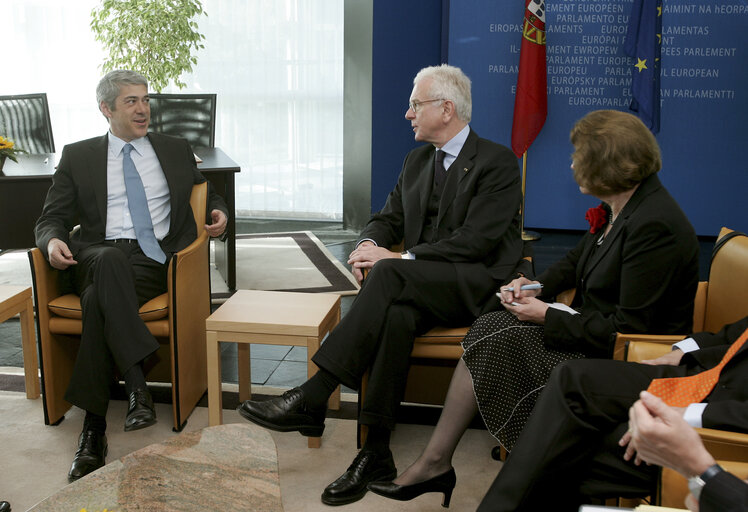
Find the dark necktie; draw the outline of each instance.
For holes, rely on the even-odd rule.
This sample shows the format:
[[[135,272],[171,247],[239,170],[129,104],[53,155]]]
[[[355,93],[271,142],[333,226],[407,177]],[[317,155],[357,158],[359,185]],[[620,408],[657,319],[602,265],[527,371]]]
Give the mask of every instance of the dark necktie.
[[[139,246],[145,255],[161,264],[166,261],[166,256],[160,247],[154,233],[152,221],[143,184],[130,155],[133,147],[129,142],[123,149],[123,171],[129,208],[134,229]]]
[[[444,160],[446,153],[441,150],[436,150],[435,156],[435,160],[434,183],[436,187],[439,187],[446,176],[447,172],[444,165]]]
[[[690,376],[684,377],[653,379],[647,390],[663,399],[668,405],[676,407],[685,407],[692,403],[702,402],[710,393],[718,381],[721,370],[748,339],[748,328],[731,346],[725,354],[719,364],[709,370]]]

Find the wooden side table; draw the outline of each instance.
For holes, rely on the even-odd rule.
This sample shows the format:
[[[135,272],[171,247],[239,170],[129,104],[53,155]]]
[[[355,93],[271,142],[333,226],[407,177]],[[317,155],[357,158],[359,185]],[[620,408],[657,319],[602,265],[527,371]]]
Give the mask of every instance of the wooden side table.
[[[37,353],[35,341],[34,318],[31,287],[0,285],[0,324],[19,313],[20,319],[22,339],[22,351],[23,355],[26,395],[28,399],[37,399],[40,395]]]
[[[311,359],[318,349],[323,338],[336,326],[340,319],[340,296],[333,294],[325,294],[239,290],[206,319],[208,396],[209,406],[209,422],[210,426],[222,424],[221,362],[220,351],[220,342],[237,342],[239,389],[239,400],[251,399],[250,358],[250,343],[299,346],[307,346],[307,372],[309,378],[319,370]],[[338,388],[328,402],[331,409],[340,409],[340,388]],[[309,437],[307,445],[311,448],[319,448],[320,438]]]

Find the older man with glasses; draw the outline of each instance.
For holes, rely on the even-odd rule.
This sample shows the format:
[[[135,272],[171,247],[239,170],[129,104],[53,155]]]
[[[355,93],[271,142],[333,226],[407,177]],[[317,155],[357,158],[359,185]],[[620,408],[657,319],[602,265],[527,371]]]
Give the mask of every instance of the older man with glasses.
[[[360,422],[369,427],[366,442],[346,472],[323,491],[322,502],[333,506],[361,500],[370,481],[395,478],[396,471],[389,447],[390,434],[395,424],[395,410],[402,397],[414,338],[437,325],[469,325],[482,313],[498,306],[495,291],[519,272],[528,273],[522,254],[519,211],[521,199],[520,176],[516,157],[508,148],[478,137],[468,124],[471,118],[471,82],[459,68],[446,65],[424,68],[416,76],[405,117],[411,124],[417,141],[427,143],[407,154],[398,181],[382,210],[371,217],[349,259],[354,274],[361,282],[363,269],[371,269],[354,304],[312,359],[321,370],[304,384],[266,402],[245,401],[238,410],[246,419],[276,431],[299,431],[303,435],[318,436],[323,433],[327,398],[340,383],[358,389],[364,372],[371,370],[367,393],[361,408]],[[405,250],[401,253],[389,250],[403,241]]]

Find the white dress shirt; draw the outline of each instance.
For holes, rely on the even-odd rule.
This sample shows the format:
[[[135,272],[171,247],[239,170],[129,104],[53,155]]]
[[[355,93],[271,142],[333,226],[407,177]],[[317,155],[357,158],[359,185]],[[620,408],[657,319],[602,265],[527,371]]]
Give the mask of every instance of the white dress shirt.
[[[161,241],[168,233],[170,228],[170,194],[167,181],[155,152],[147,137],[141,137],[130,142],[134,149],[130,155],[143,183],[156,238]],[[109,240],[123,238],[136,239],[130,212],[126,192],[123,170],[123,149],[126,142],[109,132],[108,137],[107,170],[107,212],[105,238]]]
[[[684,420],[691,426],[695,428],[702,428],[702,417],[707,404],[705,403],[694,403],[688,405],[684,413]],[[693,338],[687,338],[674,344],[672,349],[680,349],[685,353],[697,350],[700,348],[697,343]]]

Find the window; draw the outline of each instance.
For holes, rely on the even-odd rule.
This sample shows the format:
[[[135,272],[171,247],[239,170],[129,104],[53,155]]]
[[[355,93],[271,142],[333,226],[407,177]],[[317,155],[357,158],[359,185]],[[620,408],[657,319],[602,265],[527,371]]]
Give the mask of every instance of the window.
[[[202,0],[208,16],[200,18],[200,30],[206,38],[193,73],[182,77],[188,88],[180,90],[172,86],[161,92],[217,92],[216,144],[243,168],[237,177],[236,198],[237,215],[342,220],[343,126],[343,0]],[[92,0],[61,3],[56,0],[30,0],[8,5],[11,17],[5,28],[6,41],[15,41],[12,68],[5,69],[1,94],[47,92],[56,146],[102,134],[107,127],[95,103],[95,87],[101,75],[102,49],[89,29],[90,13],[97,2]]]

